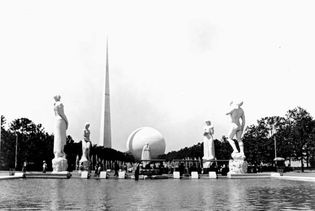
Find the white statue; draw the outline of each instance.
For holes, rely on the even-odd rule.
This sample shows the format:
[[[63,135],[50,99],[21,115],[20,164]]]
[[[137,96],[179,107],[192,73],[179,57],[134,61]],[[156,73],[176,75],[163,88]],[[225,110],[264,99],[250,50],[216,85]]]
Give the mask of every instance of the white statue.
[[[90,131],[89,129],[90,125],[91,124],[87,123],[85,125],[84,133],[83,131],[84,140],[82,142],[82,156],[80,162],[80,163],[88,161],[90,161],[90,150],[91,146],[90,137]]]
[[[141,160],[144,160],[143,164],[144,166],[149,163],[149,162],[151,159],[150,147],[148,143],[143,147],[141,156]]]
[[[214,128],[210,121],[206,121],[206,126],[204,127],[204,131],[203,136],[204,134],[203,143],[203,151],[204,153],[203,160],[207,160],[210,161],[215,159],[215,153],[213,137],[214,132]]]
[[[55,119],[56,123],[54,133],[54,156],[55,156],[52,162],[53,164],[53,171],[65,171],[67,168],[67,161],[65,158],[64,150],[64,146],[66,143],[66,131],[68,128],[68,121],[66,116],[64,112],[64,107],[62,103],[60,101],[60,95],[55,95],[57,96],[54,96],[55,103],[54,104],[54,109]]]
[[[235,101],[230,103],[230,108],[226,115],[230,115],[231,119],[231,128],[228,135],[228,140],[233,149],[232,157],[238,157],[245,158],[244,152],[244,148],[242,140],[242,135],[244,130],[245,122],[245,115],[243,110],[241,107],[243,104],[243,102],[235,102]],[[235,135],[239,145],[240,150],[239,152],[237,148],[233,139]],[[241,124],[240,122],[241,119]]]

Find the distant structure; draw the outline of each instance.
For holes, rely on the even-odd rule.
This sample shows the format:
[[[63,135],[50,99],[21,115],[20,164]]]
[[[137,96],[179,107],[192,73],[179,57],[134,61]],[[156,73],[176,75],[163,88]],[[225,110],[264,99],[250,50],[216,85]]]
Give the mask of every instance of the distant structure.
[[[150,152],[151,150],[149,144],[147,144],[143,147],[141,157],[141,160],[151,160],[151,156]]]
[[[131,153],[136,159],[141,160],[144,149],[149,152],[150,156],[150,159],[154,159],[158,158],[158,156],[163,154],[165,153],[166,143],[164,138],[160,132],[153,128],[149,127],[141,127],[132,132],[129,136],[127,142],[127,151]]]
[[[107,39],[106,46],[106,66],[105,83],[103,95],[102,111],[101,116],[100,135],[100,143],[99,141],[100,146],[103,146],[107,148],[111,148],[111,126],[110,107],[110,100],[109,81],[109,74],[108,55],[108,41]]]
[[[149,144],[146,144],[143,148],[142,150],[141,159],[144,166],[145,166],[150,163],[151,157],[151,152],[150,152],[151,150]]]

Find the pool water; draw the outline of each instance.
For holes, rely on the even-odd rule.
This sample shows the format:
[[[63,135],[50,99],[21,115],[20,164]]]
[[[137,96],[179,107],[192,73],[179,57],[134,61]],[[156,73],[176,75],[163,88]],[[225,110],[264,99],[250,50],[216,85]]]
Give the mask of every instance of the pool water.
[[[0,209],[17,209],[50,210],[165,210],[315,210],[315,183],[311,182],[292,181],[275,179],[215,179],[181,180],[172,179],[160,180],[114,180],[76,179],[32,179],[0,180]]]

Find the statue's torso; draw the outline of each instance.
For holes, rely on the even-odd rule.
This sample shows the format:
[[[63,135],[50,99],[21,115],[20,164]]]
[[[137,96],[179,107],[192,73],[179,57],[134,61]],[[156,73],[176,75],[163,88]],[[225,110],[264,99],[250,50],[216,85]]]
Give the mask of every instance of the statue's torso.
[[[204,127],[204,135],[207,136],[212,136],[213,134],[213,126],[212,125],[208,125]]]
[[[233,110],[230,115],[231,115],[231,119],[232,123],[234,123],[239,126],[240,126],[240,118],[243,116],[244,112],[242,108],[237,108]]]
[[[59,115],[64,113],[63,108],[63,104],[60,102],[56,102],[54,106],[54,110],[55,116],[57,119],[62,119],[61,115]]]
[[[84,139],[86,140],[90,140],[90,131],[87,129],[85,129],[84,132]]]

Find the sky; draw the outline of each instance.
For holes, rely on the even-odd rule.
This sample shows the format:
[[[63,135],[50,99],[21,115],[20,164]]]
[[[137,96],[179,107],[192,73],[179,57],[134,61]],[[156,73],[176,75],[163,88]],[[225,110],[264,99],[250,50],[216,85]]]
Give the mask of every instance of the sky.
[[[237,99],[243,99],[247,125],[255,124],[262,117],[275,115],[284,116],[288,110],[300,106],[306,109],[313,117],[315,113],[315,101],[313,97],[315,61],[315,23],[314,3],[309,1],[161,1],[0,1],[0,64],[1,92],[0,113],[6,117],[8,123],[17,118],[27,117],[37,124],[41,123],[47,132],[53,133],[54,120],[53,105],[53,95],[60,94],[69,123],[67,134],[72,136],[75,141],[82,140],[85,122],[91,122],[91,142],[97,144],[99,140],[102,98],[106,60],[106,40],[108,38],[111,112],[112,148],[126,152],[126,144],[128,136],[139,127],[148,126],[157,129],[165,138],[167,152],[191,146],[202,141],[202,133],[205,120],[211,120],[215,130],[214,138],[220,138],[229,132],[229,117],[225,115],[230,101]]]

